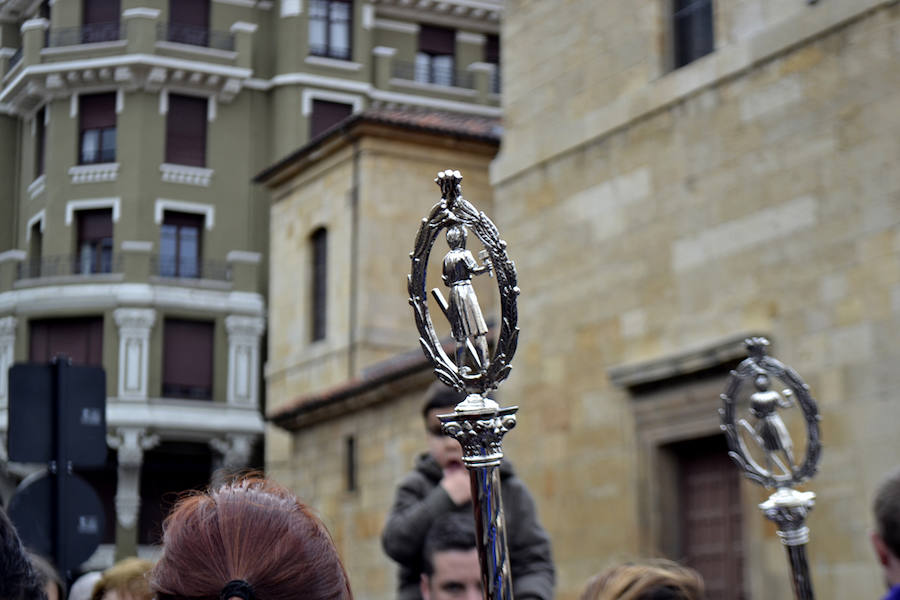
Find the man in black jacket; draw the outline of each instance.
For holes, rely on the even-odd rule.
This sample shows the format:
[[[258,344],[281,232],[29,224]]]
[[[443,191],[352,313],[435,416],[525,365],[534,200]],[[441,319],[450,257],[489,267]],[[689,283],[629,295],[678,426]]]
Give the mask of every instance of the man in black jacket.
[[[437,415],[448,414],[465,396],[439,383],[429,388],[423,409],[428,441],[428,452],[419,456],[413,469],[399,484],[394,502],[382,535],[384,551],[399,564],[398,600],[421,600],[420,580],[423,569],[423,546],[426,533],[437,518],[450,512],[459,512],[472,516],[469,476],[462,462],[462,451],[458,442],[442,434]],[[518,600],[552,600],[555,575],[549,537],[538,520],[533,499],[522,481],[515,475],[509,462],[505,460],[500,466],[501,496],[505,515],[514,597]]]

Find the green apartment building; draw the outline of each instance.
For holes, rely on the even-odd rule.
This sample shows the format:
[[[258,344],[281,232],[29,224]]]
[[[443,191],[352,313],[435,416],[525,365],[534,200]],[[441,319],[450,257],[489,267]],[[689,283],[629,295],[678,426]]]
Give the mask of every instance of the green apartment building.
[[[91,568],[107,565],[116,557],[152,553],[162,517],[178,491],[207,484],[215,471],[259,464],[268,270],[269,207],[268,191],[250,182],[255,174],[355,113],[374,106],[499,117],[499,30],[502,0],[49,0],[0,0],[0,439],[0,500],[6,506],[18,481],[42,466],[11,463],[5,458],[8,396],[7,371],[14,362],[44,362],[62,352],[76,364],[103,366],[106,370],[109,459],[105,469],[82,473],[101,494],[107,509],[106,541],[89,561]]]

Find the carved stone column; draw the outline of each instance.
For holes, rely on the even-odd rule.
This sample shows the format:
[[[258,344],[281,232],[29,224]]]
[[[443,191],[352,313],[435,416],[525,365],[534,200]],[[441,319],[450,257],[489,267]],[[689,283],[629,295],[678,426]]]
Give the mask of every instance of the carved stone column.
[[[15,336],[17,321],[15,317],[8,317],[0,318],[0,409],[6,408],[8,404],[8,371],[14,361]]]
[[[228,335],[229,356],[228,365],[228,374],[227,399],[228,404],[258,408],[259,369],[259,351],[260,337],[264,330],[264,320],[260,317],[255,317],[231,315],[225,318],[225,324]]]
[[[120,399],[131,400],[146,400],[148,392],[148,360],[150,332],[154,324],[156,314],[154,309],[121,308],[114,311],[114,317],[119,329],[119,346],[118,395]]]
[[[129,556],[134,556],[137,552],[137,524],[140,506],[140,477],[144,451],[155,447],[159,442],[158,435],[148,435],[144,428],[119,427],[107,439],[108,444],[118,452],[117,490],[115,498],[116,516],[116,560]]]
[[[255,436],[248,434],[233,434],[229,433],[220,438],[210,439],[209,444],[216,454],[214,461],[214,471],[212,479],[215,484],[224,483],[224,478],[239,471],[248,465]]]

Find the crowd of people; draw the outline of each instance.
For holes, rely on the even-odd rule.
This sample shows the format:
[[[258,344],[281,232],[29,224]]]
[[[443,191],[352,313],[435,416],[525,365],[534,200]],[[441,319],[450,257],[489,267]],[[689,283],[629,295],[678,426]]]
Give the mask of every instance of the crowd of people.
[[[65,584],[48,560],[27,552],[6,514],[0,509],[0,600],[291,600],[353,600],[350,581],[331,536],[319,518],[291,492],[275,482],[259,476],[245,476],[216,488],[182,497],[164,522],[161,555],[156,563],[131,557],[104,571],[84,574],[67,591]],[[483,591],[468,481],[458,443],[441,434],[437,415],[449,412],[460,399],[451,390],[431,388],[423,412],[429,451],[418,458],[415,469],[401,482],[383,534],[384,551],[400,566],[397,596],[400,600],[480,600]],[[509,553],[515,599],[552,600],[555,580],[549,537],[539,523],[532,497],[508,466],[501,473],[502,496],[509,521]],[[703,600],[704,583],[697,571],[670,561],[653,560],[613,565],[587,581],[579,600]],[[889,591],[884,600],[900,600],[900,474],[899,470],[887,478],[878,489],[874,504],[875,527],[871,540]]]

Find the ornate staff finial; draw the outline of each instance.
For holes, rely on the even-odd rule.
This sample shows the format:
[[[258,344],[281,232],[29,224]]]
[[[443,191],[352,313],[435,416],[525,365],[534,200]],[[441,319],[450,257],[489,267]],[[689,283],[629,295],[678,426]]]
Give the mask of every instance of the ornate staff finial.
[[[434,181],[441,189],[442,198],[447,201],[448,204],[452,204],[461,194],[461,186],[462,176],[460,172],[449,169],[438,173]]]
[[[809,530],[804,522],[815,501],[815,495],[812,491],[803,492],[793,489],[816,474],[821,451],[818,408],[807,385],[793,369],[767,354],[769,342],[765,337],[751,337],[744,342],[750,356],[732,372],[725,391],[720,397],[724,406],[719,410],[722,421],[721,427],[727,439],[731,457],[749,478],[775,491],[766,502],[759,505],[765,516],[776,524],[778,536],[787,548],[795,596],[800,600],[812,600],[814,596],[806,554]],[[806,427],[806,454],[801,462],[794,455],[794,443],[780,412],[797,406],[802,411]],[[746,417],[738,416],[740,401],[745,395],[749,404]],[[741,391],[750,387],[749,393]]]
[[[513,263],[507,256],[505,243],[489,218],[462,197],[460,171],[446,170],[438,173],[435,180],[443,196],[422,220],[411,254],[411,272],[408,278],[409,301],[412,307],[423,350],[434,365],[435,374],[443,383],[467,394],[465,400],[456,406],[453,414],[439,416],[445,433],[460,442],[463,450],[463,460],[470,474],[483,588],[487,600],[513,600],[504,519],[500,494],[499,466],[503,460],[502,437],[515,426],[517,407],[502,408],[486,395],[508,377],[518,338],[517,315],[517,274]],[[450,249],[442,258],[442,279],[446,289],[434,288],[430,292],[449,324],[456,348],[453,360],[447,355],[432,322],[426,287],[428,262],[433,246],[443,231]],[[496,278],[500,298],[501,318],[494,353],[489,354],[487,341],[488,327],[471,279],[483,273]],[[473,233],[485,248],[478,254],[481,264],[467,247],[468,231]]]

